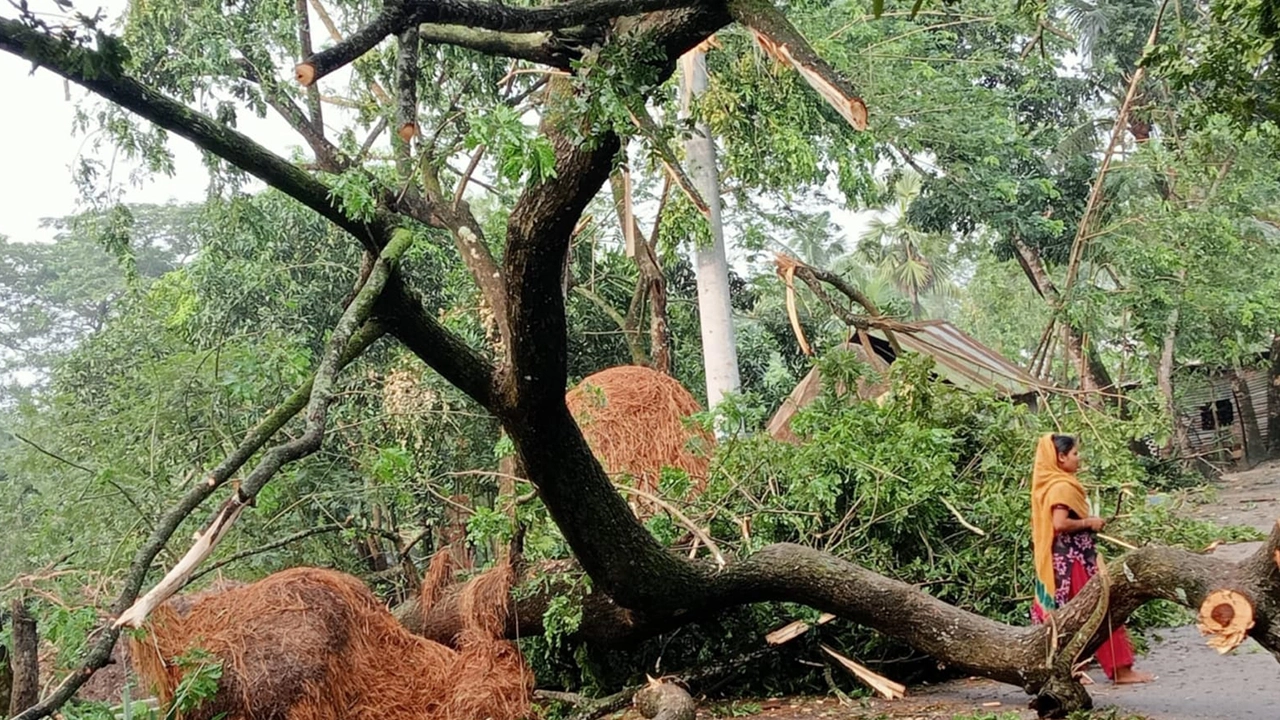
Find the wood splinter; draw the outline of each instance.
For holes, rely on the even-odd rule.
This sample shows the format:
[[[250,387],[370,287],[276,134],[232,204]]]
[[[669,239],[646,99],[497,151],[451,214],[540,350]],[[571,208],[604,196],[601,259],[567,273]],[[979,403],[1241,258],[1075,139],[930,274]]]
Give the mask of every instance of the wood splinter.
[[[842,655],[827,645],[821,644],[822,650],[839,662],[844,668],[858,679],[887,699],[893,700],[905,697],[906,691],[905,686],[875,673],[868,668]]]
[[[1220,589],[1208,594],[1199,609],[1198,626],[1203,635],[1210,636],[1207,643],[1221,654],[1226,654],[1240,645],[1247,636],[1248,631],[1254,626],[1254,611],[1252,603],[1241,593],[1231,590]]]

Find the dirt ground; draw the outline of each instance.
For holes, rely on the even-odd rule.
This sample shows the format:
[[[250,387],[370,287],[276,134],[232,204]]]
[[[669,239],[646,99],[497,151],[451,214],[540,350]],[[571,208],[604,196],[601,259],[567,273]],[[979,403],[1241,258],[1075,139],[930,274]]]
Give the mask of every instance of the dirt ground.
[[[1280,663],[1251,639],[1227,657],[1208,647],[1194,626],[1186,626],[1148,632],[1149,651],[1135,665],[1158,676],[1154,684],[1113,687],[1095,666],[1090,673],[1096,684],[1090,687],[1099,718],[1166,720],[1247,720],[1280,718]],[[1029,699],[1020,688],[977,678],[909,689],[907,697],[898,701],[866,700],[843,706],[833,698],[787,698],[762,701],[756,714],[754,705],[739,705],[737,711],[709,708],[706,716],[729,714],[763,720],[918,720],[952,720],[957,716],[987,720],[1009,720],[1036,717],[1026,706]],[[1225,523],[1251,525],[1266,533],[1280,517],[1280,463],[1270,463],[1249,471],[1223,476],[1216,484],[1216,497],[1206,503],[1190,506],[1186,514]],[[1214,555],[1235,560],[1248,555],[1261,544],[1256,542],[1219,546]]]

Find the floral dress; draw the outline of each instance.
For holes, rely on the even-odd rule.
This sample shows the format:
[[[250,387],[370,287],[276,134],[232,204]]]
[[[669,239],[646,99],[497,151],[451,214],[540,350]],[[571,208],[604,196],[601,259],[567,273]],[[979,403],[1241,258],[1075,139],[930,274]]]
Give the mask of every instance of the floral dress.
[[[1079,592],[1098,569],[1098,558],[1094,531],[1081,530],[1074,532],[1056,534],[1052,547],[1052,556],[1055,580],[1054,603],[1059,607],[1064,605]],[[1113,679],[1116,668],[1131,666],[1134,658],[1132,647],[1125,628],[1121,626],[1115,629],[1111,636],[1097,650],[1095,656],[1107,676]],[[1034,623],[1043,623],[1049,614],[1037,603],[1033,603],[1032,618]],[[1055,505],[1054,510],[1060,507],[1068,510],[1071,518],[1078,519],[1078,515],[1065,506]]]

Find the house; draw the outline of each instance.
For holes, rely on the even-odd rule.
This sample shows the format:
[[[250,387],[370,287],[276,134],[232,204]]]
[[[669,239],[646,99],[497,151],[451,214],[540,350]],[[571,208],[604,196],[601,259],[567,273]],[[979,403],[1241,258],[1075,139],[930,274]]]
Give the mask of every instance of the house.
[[[946,321],[933,320],[908,324],[911,331],[894,333],[901,350],[928,355],[936,361],[934,371],[939,378],[960,388],[975,391],[993,391],[1036,409],[1039,392],[1052,389],[1019,367]],[[819,369],[814,367],[800,382],[771,418],[766,430],[776,438],[790,442],[798,441],[790,429],[791,419],[798,410],[812,402],[821,393],[822,381]],[[869,331],[870,354],[856,335],[839,348],[855,353],[873,367],[883,370],[896,360],[896,352],[881,331]],[[868,399],[880,396],[887,388],[883,382],[858,381],[857,397]]]
[[[1174,377],[1176,404],[1179,424],[1186,434],[1186,450],[1190,457],[1219,471],[1250,467],[1268,456],[1268,439],[1270,434],[1268,400],[1271,378],[1266,366],[1269,353],[1259,354],[1256,365],[1239,369],[1210,367],[1200,363],[1192,363],[1179,368]]]

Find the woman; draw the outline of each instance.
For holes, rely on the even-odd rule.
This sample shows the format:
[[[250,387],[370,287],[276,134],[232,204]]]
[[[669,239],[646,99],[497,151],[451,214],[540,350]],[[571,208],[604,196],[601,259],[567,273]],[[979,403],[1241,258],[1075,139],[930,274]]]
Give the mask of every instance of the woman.
[[[1095,534],[1106,523],[1101,517],[1091,516],[1084,488],[1075,474],[1079,468],[1079,450],[1076,438],[1069,435],[1045,434],[1039,441],[1034,462],[1032,484],[1032,524],[1036,579],[1032,613],[1033,622],[1042,623],[1050,612],[1074,597],[1097,570]],[[1126,630],[1122,625],[1096,651],[1095,657],[1108,677],[1116,683],[1138,683],[1153,680],[1152,675],[1133,670],[1134,653]]]

